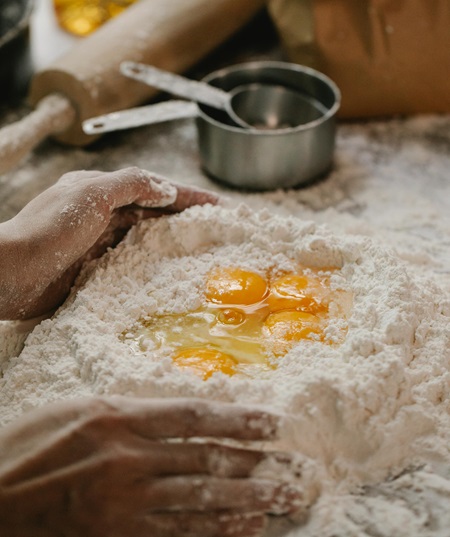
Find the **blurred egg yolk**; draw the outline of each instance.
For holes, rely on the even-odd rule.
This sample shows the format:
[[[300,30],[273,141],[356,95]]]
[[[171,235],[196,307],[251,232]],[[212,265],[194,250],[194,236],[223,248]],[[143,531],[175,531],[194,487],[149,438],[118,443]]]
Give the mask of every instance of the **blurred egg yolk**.
[[[314,278],[296,274],[287,274],[278,278],[271,283],[269,300],[268,298],[269,306],[271,311],[277,311],[291,309],[313,313],[326,312],[328,308],[324,301],[320,300],[323,289],[323,284]]]
[[[290,310],[278,311],[269,315],[264,322],[263,331],[267,337],[266,343],[275,356],[279,356],[285,354],[294,343],[306,339],[315,339],[323,340],[323,331],[320,318],[313,314],[300,311]]]
[[[255,272],[237,267],[216,267],[206,275],[204,290],[204,302],[200,308],[192,312],[156,316],[140,322],[137,330],[124,336],[138,352],[152,351],[159,348],[172,349],[171,357],[175,365],[182,368],[188,368],[205,380],[219,372],[229,376],[239,373],[251,375],[257,370],[272,370],[275,358],[279,359],[295,345],[302,341],[328,343],[324,330],[331,319],[330,304],[334,303],[333,316],[344,320],[349,310],[350,294],[342,291],[334,291],[330,288],[329,275],[333,268],[324,273],[302,270],[273,276],[269,273],[264,277]],[[342,338],[333,341],[338,342],[345,337],[346,323],[340,323]]]
[[[218,267],[209,274],[206,281],[205,296],[208,301],[219,304],[236,305],[247,305],[254,304],[262,300],[268,292],[268,285],[265,279],[256,273],[238,268],[228,268]]]
[[[221,372],[232,377],[236,372],[236,360],[230,355],[217,350],[205,348],[185,348],[177,351],[172,355],[172,360],[178,367],[187,368],[201,377],[206,380],[214,373]]]

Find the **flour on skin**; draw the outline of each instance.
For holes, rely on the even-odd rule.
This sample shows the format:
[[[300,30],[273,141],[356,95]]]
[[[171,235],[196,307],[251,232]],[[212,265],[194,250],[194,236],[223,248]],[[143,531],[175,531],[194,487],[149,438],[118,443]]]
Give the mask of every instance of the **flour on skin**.
[[[450,375],[449,302],[433,281],[412,273],[405,263],[366,237],[333,234],[328,228],[292,217],[273,216],[265,211],[253,212],[243,204],[234,210],[224,207],[194,207],[180,214],[140,223],[116,249],[86,267],[71,296],[53,318],[41,322],[30,335],[20,356],[4,363],[0,389],[3,424],[34,407],[63,398],[93,395],[119,394],[154,397],[193,396],[202,398],[260,404],[284,415],[278,447],[299,452],[305,470],[303,478],[306,496],[314,504],[309,522],[292,529],[293,535],[329,535],[348,534],[332,525],[324,513],[337,513],[361,487],[372,487],[399,474],[406,468],[449,459],[449,418],[447,398]],[[279,359],[274,369],[257,376],[215,374],[206,381],[174,366],[167,350],[135,352],[122,337],[142,318],[166,314],[180,314],[196,310],[202,304],[206,275],[216,266],[239,266],[264,275],[267,270],[294,271],[299,265],[317,270],[335,267],[330,276],[330,288],[351,293],[353,300],[348,316],[346,338],[337,345],[311,340],[302,340]],[[327,330],[331,335],[340,329],[340,320],[331,318]]]

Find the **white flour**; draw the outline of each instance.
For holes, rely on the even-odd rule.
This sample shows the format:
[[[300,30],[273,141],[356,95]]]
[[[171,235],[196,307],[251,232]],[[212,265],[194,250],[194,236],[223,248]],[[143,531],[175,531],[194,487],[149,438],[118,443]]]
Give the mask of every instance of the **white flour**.
[[[291,529],[294,536],[434,535],[432,524],[421,511],[402,510],[402,500],[386,501],[387,493],[378,484],[397,475],[407,467],[426,465],[413,486],[427,482],[427,489],[450,495],[448,481],[426,471],[450,460],[449,445],[450,330],[450,304],[435,283],[368,239],[347,234],[337,235],[314,223],[290,217],[271,216],[266,210],[255,214],[242,205],[234,210],[216,207],[193,208],[177,216],[141,223],[122,244],[86,269],[79,282],[80,287],[53,319],[42,322],[31,334],[20,357],[4,362],[0,390],[1,420],[4,424],[28,409],[59,398],[98,394],[132,394],[140,396],[191,396],[249,403],[260,403],[287,414],[279,447],[301,452],[310,471],[304,481],[309,498],[320,492],[307,525]],[[302,342],[280,360],[279,367],[264,378],[251,379],[218,375],[206,382],[173,367],[170,358],[159,354],[136,355],[120,338],[140,317],[156,313],[185,312],[199,307],[206,273],[215,265],[233,265],[262,272],[273,265],[293,270],[297,262],[310,267],[341,267],[332,278],[332,287],[352,291],[354,300],[347,337],[340,347],[309,341]],[[401,477],[381,486],[407,487]],[[450,514],[438,513],[441,523]]]

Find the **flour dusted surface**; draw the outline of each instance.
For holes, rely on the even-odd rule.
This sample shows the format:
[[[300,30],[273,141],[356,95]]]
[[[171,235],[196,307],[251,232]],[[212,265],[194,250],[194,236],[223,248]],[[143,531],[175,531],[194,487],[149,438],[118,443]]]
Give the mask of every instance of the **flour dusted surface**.
[[[450,308],[440,289],[430,280],[415,274],[396,257],[365,238],[334,234],[326,228],[299,219],[270,216],[268,212],[254,213],[244,206],[233,209],[197,206],[179,215],[144,222],[130,232],[125,241],[99,261],[86,268],[74,293],[53,319],[42,322],[29,337],[21,355],[5,364],[0,388],[3,423],[27,410],[59,398],[98,394],[122,394],[153,397],[190,396],[262,404],[287,414],[279,447],[300,451],[314,470],[306,486],[321,491],[307,526],[293,530],[295,535],[352,534],[352,523],[343,514],[348,506],[363,519],[367,509],[375,510],[366,497],[358,509],[354,493],[360,486],[373,487],[372,504],[376,503],[377,484],[412,465],[449,460],[449,418],[448,405],[450,336],[448,326]],[[140,318],[157,314],[193,311],[201,304],[206,274],[216,265],[240,266],[263,274],[266,269],[294,270],[299,264],[313,268],[338,267],[331,277],[331,287],[353,292],[353,304],[346,339],[340,346],[304,340],[280,360],[277,369],[256,379],[218,375],[206,382],[171,365],[171,359],[162,352],[136,354],[122,337]],[[340,502],[326,501],[339,493]],[[328,329],[331,334],[339,328],[331,323]],[[383,512],[396,506],[383,504]]]

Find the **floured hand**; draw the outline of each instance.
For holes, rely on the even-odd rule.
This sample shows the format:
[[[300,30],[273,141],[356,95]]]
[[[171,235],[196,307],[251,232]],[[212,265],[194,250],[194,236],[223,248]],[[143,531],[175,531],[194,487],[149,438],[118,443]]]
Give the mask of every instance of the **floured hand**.
[[[216,203],[218,198],[212,193],[184,186],[172,184],[156,175],[137,168],[127,168],[116,172],[80,171],[66,174],[54,185],[30,202],[16,217],[0,225],[0,319],[24,319],[41,315],[54,309],[62,303],[82,265],[87,260],[102,255],[108,247],[116,244],[131,226],[141,219],[181,211],[195,204]]]
[[[230,447],[229,439],[241,441],[267,441],[276,438],[278,417],[257,408],[193,399],[142,399],[117,397],[64,401],[30,412],[0,432],[0,534],[12,537],[37,536],[44,537],[57,535],[93,537],[147,537],[192,536],[213,537],[228,536],[243,537],[261,535],[267,514],[281,515],[295,512],[302,501],[302,490],[286,482],[251,477],[252,471],[268,457],[277,456],[288,464],[290,455],[283,453],[267,454],[257,450]]]

